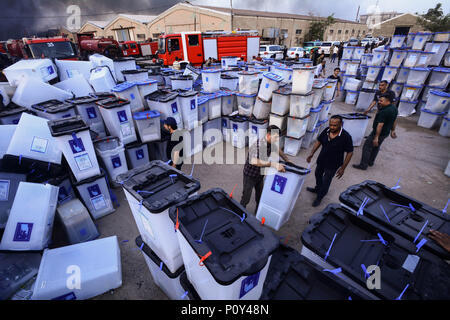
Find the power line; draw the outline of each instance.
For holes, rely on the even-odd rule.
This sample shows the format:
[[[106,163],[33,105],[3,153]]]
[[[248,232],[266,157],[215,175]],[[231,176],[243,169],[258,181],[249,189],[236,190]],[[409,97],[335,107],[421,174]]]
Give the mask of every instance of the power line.
[[[100,13],[84,14],[80,14],[81,17],[102,16],[102,15],[123,14],[142,11],[147,11],[164,8],[168,8],[174,6],[172,5],[164,5],[166,6],[161,6],[149,8],[133,10],[130,10],[126,12],[119,12],[115,11]],[[12,16],[6,17],[0,17],[0,19],[48,19],[67,18],[71,16],[72,15],[54,15],[52,16],[20,16],[10,17]]]

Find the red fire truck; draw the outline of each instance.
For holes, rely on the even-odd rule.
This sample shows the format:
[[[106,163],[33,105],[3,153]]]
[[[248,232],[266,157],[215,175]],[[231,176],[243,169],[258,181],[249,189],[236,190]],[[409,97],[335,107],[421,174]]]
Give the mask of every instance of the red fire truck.
[[[76,35],[78,39],[78,44],[80,51],[80,56],[85,60],[87,60],[89,55],[96,53],[104,55],[108,57],[113,58],[121,57],[122,55],[120,44],[116,40],[102,37],[94,37],[94,33],[80,33]]]
[[[55,37],[53,38],[24,38],[20,40],[9,40],[6,44],[8,54],[14,59],[43,58],[53,58],[69,60],[78,60],[77,51],[76,47],[69,39],[62,37]]]
[[[157,50],[158,50],[158,42],[147,41],[138,43],[139,42],[133,41],[126,41],[120,43],[122,48],[122,53],[124,57],[134,56],[138,57],[142,57],[153,56],[155,55]]]
[[[0,41],[0,53],[7,54],[6,41]]]
[[[185,32],[160,36],[158,50],[158,58],[164,61],[165,66],[173,65],[176,57],[181,61],[186,61],[195,66],[200,66],[210,57],[220,60],[223,56],[234,56],[240,58],[244,61],[258,55],[259,51],[260,38],[257,31],[251,30],[249,31],[241,31],[225,32],[221,31],[203,32]]]

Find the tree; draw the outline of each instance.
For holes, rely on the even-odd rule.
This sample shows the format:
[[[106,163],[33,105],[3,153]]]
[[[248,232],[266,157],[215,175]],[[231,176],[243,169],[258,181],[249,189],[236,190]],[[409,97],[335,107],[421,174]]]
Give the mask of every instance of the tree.
[[[433,32],[437,32],[446,31],[450,30],[450,14],[443,15],[442,4],[438,3],[435,8],[429,8],[426,14],[420,14],[418,18],[418,23],[424,27],[425,29]]]
[[[326,31],[327,27],[335,23],[334,13],[325,19],[321,18],[312,22],[311,22],[309,30],[305,37],[305,41],[323,40],[325,31]]]

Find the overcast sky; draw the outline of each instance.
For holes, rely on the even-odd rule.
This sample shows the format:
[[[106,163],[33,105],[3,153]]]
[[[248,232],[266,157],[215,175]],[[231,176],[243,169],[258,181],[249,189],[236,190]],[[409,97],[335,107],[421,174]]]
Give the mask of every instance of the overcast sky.
[[[156,15],[166,10],[179,1],[175,0],[31,0],[1,0],[0,23],[0,40],[5,40],[9,38],[17,38],[30,35],[36,32],[65,25],[68,17],[67,7],[74,4],[80,6],[83,24],[86,20],[107,20],[114,16],[112,12],[136,14],[151,14]],[[334,17],[355,21],[359,4],[360,6],[360,14],[364,14],[374,6],[377,0],[233,0],[233,8],[252,9],[274,12],[283,12],[327,16],[334,13]],[[431,0],[379,0],[378,4],[381,11],[416,12],[423,13],[430,8],[435,6],[439,2],[443,3],[444,12],[448,13],[450,9],[450,1],[446,0],[437,1]],[[228,7],[230,6],[230,0],[190,0],[194,4]]]

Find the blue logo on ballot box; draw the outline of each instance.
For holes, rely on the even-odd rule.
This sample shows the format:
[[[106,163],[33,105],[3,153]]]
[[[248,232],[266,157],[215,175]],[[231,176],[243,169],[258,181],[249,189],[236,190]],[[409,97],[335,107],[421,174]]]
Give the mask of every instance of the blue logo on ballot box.
[[[239,298],[242,298],[244,296],[254,288],[258,285],[259,278],[260,276],[260,272],[256,273],[256,274],[249,276],[242,281],[241,285],[240,296]]]
[[[118,168],[122,166],[121,163],[120,157],[114,157],[112,158],[111,159],[111,163],[112,161],[113,168]]]
[[[140,150],[136,150],[136,156],[138,160],[140,160],[144,158],[144,150],[142,149],[138,149]]]
[[[89,193],[90,198],[91,198],[101,195],[101,193],[100,188],[98,184],[92,186],[87,188],[87,189]]]
[[[271,189],[271,190],[280,194],[283,194],[287,181],[287,178],[277,175],[275,175]]]
[[[93,119],[98,117],[97,116],[96,111],[94,107],[89,107],[91,108],[87,108],[86,111],[89,119]]]
[[[85,148],[81,139],[79,138],[73,140],[69,140],[69,144],[71,149],[73,153],[74,154],[82,152],[86,151],[85,150]]]
[[[174,113],[175,115],[178,111],[177,103],[176,102],[171,105],[173,115]]]
[[[33,227],[33,223],[24,223],[18,222],[20,223],[17,223],[13,241],[18,242],[26,242],[30,241]]]
[[[118,118],[119,118],[119,122],[122,123],[127,122],[128,120],[126,113],[126,111],[125,110],[117,112]]]

